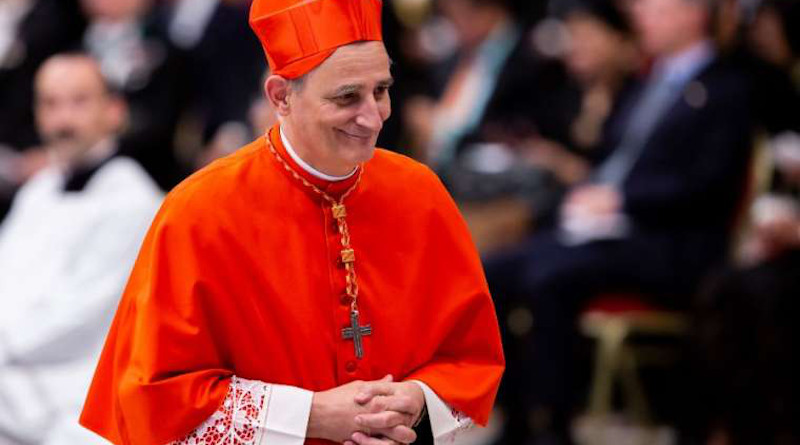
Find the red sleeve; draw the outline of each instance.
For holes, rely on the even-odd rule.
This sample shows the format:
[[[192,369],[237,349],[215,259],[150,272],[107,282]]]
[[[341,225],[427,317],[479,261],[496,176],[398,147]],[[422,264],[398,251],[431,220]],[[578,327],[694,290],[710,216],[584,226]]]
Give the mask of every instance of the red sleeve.
[[[432,295],[441,300],[435,303],[439,329],[427,334],[433,338],[425,342],[437,345],[433,360],[407,377],[422,381],[429,386],[448,404],[481,425],[487,424],[505,365],[496,314],[485,279],[481,263],[467,228],[456,206],[439,181],[435,179],[436,200],[429,223],[428,256],[426,263],[431,267],[430,274]]]
[[[206,302],[212,294],[225,294],[223,289],[211,288],[212,284],[223,282],[214,277],[214,254],[198,228],[202,226],[202,215],[195,219],[179,204],[168,198],[152,225],[143,245],[124,293],[101,356],[80,420],[81,424],[116,444],[163,444],[181,437],[201,424],[215,411],[225,398],[232,373],[225,368],[208,326],[208,319],[214,310]]]

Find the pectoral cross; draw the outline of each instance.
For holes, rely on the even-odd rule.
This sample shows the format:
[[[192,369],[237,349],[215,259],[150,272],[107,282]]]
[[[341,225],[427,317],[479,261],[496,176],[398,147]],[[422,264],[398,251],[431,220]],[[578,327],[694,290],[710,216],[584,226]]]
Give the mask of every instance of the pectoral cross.
[[[359,314],[357,310],[352,311],[350,316],[351,322],[351,327],[342,329],[342,338],[346,340],[353,338],[356,357],[360,359],[364,356],[363,348],[362,337],[372,335],[372,329],[370,325],[362,326],[359,325]]]

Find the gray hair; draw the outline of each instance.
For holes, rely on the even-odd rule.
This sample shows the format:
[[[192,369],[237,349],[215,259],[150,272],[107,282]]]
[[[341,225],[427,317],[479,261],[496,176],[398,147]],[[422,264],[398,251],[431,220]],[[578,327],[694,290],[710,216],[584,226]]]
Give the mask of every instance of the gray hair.
[[[308,73],[294,79],[289,79],[288,83],[291,90],[297,92],[301,92],[305,84],[307,79]]]

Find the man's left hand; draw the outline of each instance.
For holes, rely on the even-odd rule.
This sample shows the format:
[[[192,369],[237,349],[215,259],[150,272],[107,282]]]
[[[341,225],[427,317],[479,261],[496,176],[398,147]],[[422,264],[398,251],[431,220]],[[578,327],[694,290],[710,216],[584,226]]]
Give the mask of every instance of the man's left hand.
[[[356,417],[356,423],[362,431],[354,434],[351,438],[352,444],[363,445],[385,445],[399,443],[411,443],[416,439],[416,435],[411,428],[417,421],[421,415],[425,403],[424,394],[419,385],[413,382],[371,382],[362,387],[360,393],[356,395],[355,402],[368,407],[369,414],[361,414]]]

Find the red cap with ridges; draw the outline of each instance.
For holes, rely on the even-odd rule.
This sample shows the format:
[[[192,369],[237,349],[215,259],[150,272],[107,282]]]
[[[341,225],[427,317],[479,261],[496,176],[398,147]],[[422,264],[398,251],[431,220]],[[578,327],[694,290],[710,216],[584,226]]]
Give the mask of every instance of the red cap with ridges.
[[[339,47],[359,41],[382,41],[381,12],[382,2],[378,0],[253,0],[250,11],[250,25],[262,43],[272,73],[291,79],[304,75],[320,64]]]

